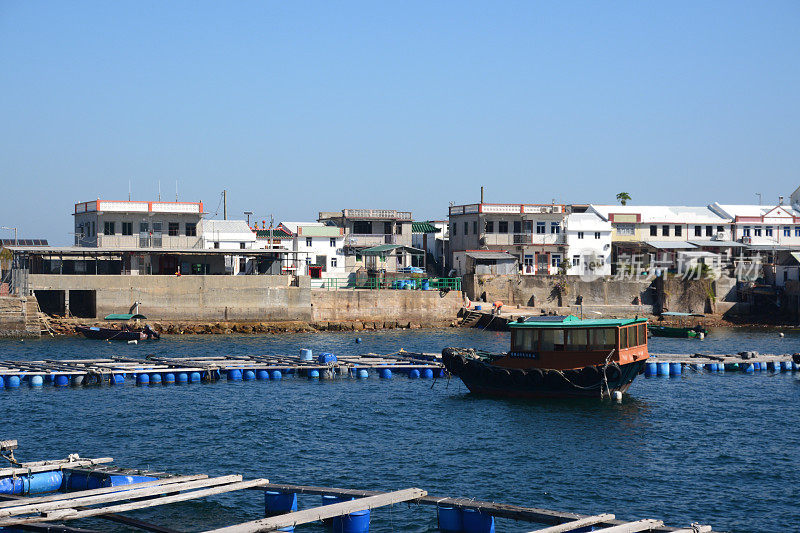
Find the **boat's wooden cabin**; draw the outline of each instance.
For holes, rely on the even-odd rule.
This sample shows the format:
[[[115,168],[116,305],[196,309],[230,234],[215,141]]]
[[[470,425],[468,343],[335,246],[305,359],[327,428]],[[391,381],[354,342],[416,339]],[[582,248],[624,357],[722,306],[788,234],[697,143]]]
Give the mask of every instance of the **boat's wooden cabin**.
[[[607,360],[624,364],[648,358],[647,341],[647,318],[627,319],[601,319],[583,320],[571,315],[567,316],[526,318],[509,323],[511,334],[511,347],[507,356],[496,361],[496,365],[511,368],[527,368],[532,367],[562,369],[581,368],[585,366],[604,364]]]

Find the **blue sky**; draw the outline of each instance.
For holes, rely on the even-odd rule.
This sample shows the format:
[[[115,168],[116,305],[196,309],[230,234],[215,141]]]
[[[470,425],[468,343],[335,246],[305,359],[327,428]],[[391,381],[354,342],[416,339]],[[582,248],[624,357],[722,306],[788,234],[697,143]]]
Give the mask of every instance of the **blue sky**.
[[[72,204],[94,198],[125,199],[131,180],[134,199],[155,199],[160,179],[163,199],[174,200],[176,179],[181,200],[202,200],[213,216],[223,187],[229,189],[229,216],[252,210],[260,220],[273,212],[277,220],[313,220],[319,210],[366,207],[412,210],[416,218],[445,218],[448,203],[476,202],[483,184],[488,202],[613,202],[616,192],[628,191],[636,204],[756,203],[756,191],[771,202],[800,186],[800,3],[794,1],[748,2],[202,2],[38,2],[2,0],[0,8],[0,225],[16,225],[23,234],[61,244],[70,242]]]

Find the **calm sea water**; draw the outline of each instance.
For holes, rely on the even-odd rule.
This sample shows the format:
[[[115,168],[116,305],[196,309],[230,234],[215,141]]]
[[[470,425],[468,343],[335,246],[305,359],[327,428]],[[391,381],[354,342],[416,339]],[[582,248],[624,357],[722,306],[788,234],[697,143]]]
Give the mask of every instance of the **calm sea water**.
[[[279,382],[222,382],[208,385],[59,389],[51,387],[0,391],[0,411],[4,423],[1,438],[18,438],[24,460],[64,457],[76,451],[85,456],[113,456],[119,465],[162,469],[179,473],[240,474],[279,482],[370,489],[426,488],[432,495],[461,496],[582,513],[614,512],[619,518],[659,518],[674,526],[696,521],[712,524],[717,531],[800,531],[800,415],[800,374],[686,374],[680,378],[638,378],[621,404],[587,400],[513,401],[472,397],[459,381],[409,380],[399,375],[390,381],[348,379],[316,383],[293,377]],[[364,343],[355,345],[353,333],[230,337],[208,336],[168,337],[159,342],[133,346],[80,339],[44,339],[36,341],[0,341],[0,359],[86,358],[110,355],[194,355],[296,353],[303,347],[343,354],[408,350],[435,352],[448,345],[473,346],[489,350],[506,350],[509,334],[471,330],[359,332]],[[263,499],[258,491],[239,493],[131,514],[182,530],[201,530],[262,517]],[[746,349],[769,353],[800,352],[800,335],[792,333],[781,339],[775,332],[717,330],[706,340],[651,339],[652,353],[731,353]],[[434,509],[401,505],[373,512],[372,531],[436,532]],[[530,531],[531,525],[500,520],[497,531]],[[116,527],[100,521],[83,521],[82,526],[108,529]],[[318,497],[301,497],[301,507],[318,504]],[[299,530],[324,531],[313,524]]]

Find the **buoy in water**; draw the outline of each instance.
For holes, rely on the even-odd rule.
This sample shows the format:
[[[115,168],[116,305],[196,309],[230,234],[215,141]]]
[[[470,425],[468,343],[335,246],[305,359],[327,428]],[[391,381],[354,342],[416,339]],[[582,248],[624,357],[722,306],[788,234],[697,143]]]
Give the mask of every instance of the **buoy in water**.
[[[165,373],[163,377],[163,380],[165,384],[174,384],[176,380],[175,375],[174,373]]]
[[[115,385],[120,385],[124,384],[125,380],[125,376],[122,372],[118,374],[113,374],[110,378],[109,380],[110,384]],[[79,376],[75,376],[76,378]]]
[[[369,377],[369,372],[365,369],[358,369],[357,374],[357,378],[360,379],[365,379]]]
[[[781,338],[785,337],[785,334],[783,332],[779,332],[778,336]]]
[[[703,340],[705,336],[705,334],[704,332],[700,332],[697,334],[697,338],[701,340]]]
[[[359,337],[358,336],[355,340],[356,343],[358,344],[362,342],[362,339]]]
[[[12,375],[7,377],[6,382],[6,386],[9,388],[18,388],[20,385],[20,381],[21,383],[20,377],[17,375]]]
[[[137,340],[131,340],[127,341],[127,344],[131,345],[135,345],[139,343],[138,342]]]
[[[315,369],[313,369],[308,372],[308,378],[311,379],[319,379],[320,375],[319,371]]]
[[[620,402],[622,399],[623,395],[621,391],[616,391],[612,392],[612,399],[615,401]]]

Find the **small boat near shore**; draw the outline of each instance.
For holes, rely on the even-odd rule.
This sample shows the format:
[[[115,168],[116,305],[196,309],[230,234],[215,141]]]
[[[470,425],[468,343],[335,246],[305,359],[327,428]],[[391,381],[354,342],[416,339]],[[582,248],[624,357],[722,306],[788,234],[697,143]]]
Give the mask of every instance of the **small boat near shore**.
[[[704,317],[704,314],[675,312],[665,312],[660,315],[662,317],[677,317],[681,323],[677,326],[667,326],[652,324],[648,324],[648,330],[652,336],[676,338],[703,338],[711,332],[707,329],[700,325],[688,326],[684,324],[685,320],[689,317]]]
[[[131,341],[156,340],[160,339],[160,334],[147,325],[142,328],[109,328],[82,326],[77,326],[75,329],[89,339],[98,340]]]
[[[511,334],[510,352],[495,354],[462,348],[445,348],[442,353],[444,365],[450,373],[460,378],[472,393],[494,396],[527,398],[612,397],[617,393],[626,392],[637,375],[643,372],[648,356],[646,318],[622,319],[593,319],[585,320],[570,316],[525,317],[509,323]]]

